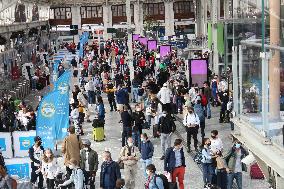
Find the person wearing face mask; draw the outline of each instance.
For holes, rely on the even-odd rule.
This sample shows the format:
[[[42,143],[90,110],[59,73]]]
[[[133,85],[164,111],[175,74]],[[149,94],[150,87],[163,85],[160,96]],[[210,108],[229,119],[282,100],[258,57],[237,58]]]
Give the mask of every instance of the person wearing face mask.
[[[194,141],[194,146],[196,151],[198,150],[197,148],[198,142],[197,138],[198,130],[200,125],[200,121],[199,116],[195,113],[193,108],[192,107],[188,107],[188,112],[184,117],[183,123],[186,127],[187,135],[187,142],[188,152],[192,151],[191,150],[191,137],[193,137]]]
[[[227,154],[226,156],[225,154],[225,159],[227,163],[229,169],[229,173],[227,175],[227,189],[232,189],[233,181],[235,179],[237,184],[237,188],[240,189],[242,189],[242,171],[247,171],[247,169],[244,163],[241,162],[242,159],[248,155],[248,153],[242,146],[240,142],[236,139],[233,146]]]
[[[202,147],[201,145],[202,151],[202,161],[201,159],[203,175],[204,187],[205,188],[207,184],[211,184],[212,182],[212,178],[214,173],[213,162],[210,148],[211,142],[209,138],[204,138],[202,142]]]
[[[59,184],[58,186],[59,188],[62,187],[70,185],[72,183],[74,183],[75,187],[75,189],[84,189],[84,176],[83,171],[84,170],[80,169],[78,161],[75,159],[71,159],[69,162],[69,167],[72,171],[72,173],[69,179],[70,180],[65,181],[63,184]]]
[[[216,153],[218,151],[223,151],[223,145],[222,141],[218,136],[218,131],[216,130],[212,130],[211,133],[211,149],[213,153]]]
[[[140,104],[136,104],[135,107],[135,112],[133,112],[132,117],[134,121],[134,127],[132,129],[132,136],[136,147],[137,146],[140,150],[140,134],[142,134],[142,126],[145,120],[145,116],[143,112],[142,111],[141,106]]]
[[[127,189],[135,189],[135,180],[138,168],[138,166],[137,164],[140,158],[140,154],[139,149],[135,146],[133,144],[133,140],[130,136],[127,141],[127,145],[123,147],[120,153],[120,158],[123,162],[124,163],[125,183],[126,183],[125,185]]]
[[[105,151],[102,156],[103,156],[103,162],[101,166],[100,179],[100,189],[114,189],[116,186],[116,181],[120,179],[121,179],[121,174],[119,166],[117,162],[113,161],[111,157],[111,153],[109,151]]]
[[[186,168],[185,162],[185,158],[183,149],[182,144],[182,140],[180,139],[176,139],[174,143],[174,147],[168,148],[166,154],[164,162],[164,170],[170,173],[171,173],[172,181],[175,184],[177,179],[179,184],[179,189],[184,189],[184,184],[185,166]]]
[[[39,178],[38,184],[38,188],[41,189],[43,189],[43,176],[40,170],[41,160],[43,156],[44,152],[44,147],[43,149],[41,138],[38,136],[37,135],[34,139],[35,144],[31,147],[29,149],[29,157],[31,161],[31,170],[32,168],[31,175],[31,182],[34,186],[35,185],[38,178]]]
[[[59,167],[52,151],[50,150],[52,149],[48,149],[46,150],[45,150],[42,161],[41,169],[42,175],[43,173],[44,178],[46,181],[47,189],[54,189],[55,187],[54,178],[56,177],[60,170],[60,167]]]
[[[154,151],[154,147],[152,143],[148,138],[147,134],[146,133],[142,133],[144,134],[141,134],[141,142],[142,140],[141,147],[141,157],[142,167],[144,171],[144,175],[147,179],[146,168],[147,166],[152,163],[152,159]]]
[[[155,173],[156,171],[156,169],[154,165],[152,164],[148,164],[150,165],[147,165],[146,169],[147,179],[145,185],[145,189],[164,189],[163,180]]]
[[[84,140],[82,141],[84,148],[81,150],[80,155],[80,167],[83,171],[84,169],[85,181],[85,185],[90,185],[90,189],[94,189],[95,188],[94,184],[97,170],[98,170],[98,166],[99,162],[98,160],[98,156],[97,152],[90,148],[91,144],[92,143],[88,140]]]

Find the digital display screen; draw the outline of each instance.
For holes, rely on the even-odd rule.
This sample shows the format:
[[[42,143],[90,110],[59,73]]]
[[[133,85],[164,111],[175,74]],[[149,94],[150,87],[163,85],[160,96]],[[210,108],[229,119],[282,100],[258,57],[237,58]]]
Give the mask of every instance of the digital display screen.
[[[197,83],[199,87],[202,87],[205,80],[206,82],[208,78],[208,67],[207,60],[203,59],[198,59],[200,60],[195,59],[197,60],[190,60],[190,73],[192,84],[196,84]]]

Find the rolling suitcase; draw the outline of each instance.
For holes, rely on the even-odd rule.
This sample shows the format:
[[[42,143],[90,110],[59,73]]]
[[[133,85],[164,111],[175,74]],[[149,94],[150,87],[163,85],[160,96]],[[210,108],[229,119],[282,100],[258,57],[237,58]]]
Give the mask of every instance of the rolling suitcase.
[[[153,125],[153,137],[155,138],[159,138],[160,136],[158,133],[158,125]]]
[[[251,179],[264,179],[264,175],[261,170],[258,164],[256,163],[252,165],[251,164],[250,171],[250,175]]]
[[[93,135],[94,141],[103,141],[104,139],[104,128],[102,127],[96,127],[98,128],[94,128],[93,131]]]

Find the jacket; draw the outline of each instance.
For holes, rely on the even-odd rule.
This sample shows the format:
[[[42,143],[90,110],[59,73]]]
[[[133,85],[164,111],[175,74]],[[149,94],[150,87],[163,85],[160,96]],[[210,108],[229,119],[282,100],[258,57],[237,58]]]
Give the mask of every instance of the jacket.
[[[161,133],[165,134],[169,134],[175,131],[176,130],[176,126],[173,120],[170,115],[164,115],[159,118],[158,127],[158,131]]]
[[[104,105],[105,104],[101,103],[97,105],[98,116],[102,121],[105,117],[105,110]]]
[[[234,147],[232,147],[230,151],[224,156],[224,158],[226,161],[228,168],[234,172],[236,163],[237,156],[236,152],[236,148]],[[248,155],[248,153],[242,146],[240,147],[241,153],[241,160]],[[242,171],[247,171],[247,168],[245,164],[243,162],[242,164]]]
[[[115,188],[116,184],[116,180],[120,179],[121,177],[120,169],[118,163],[112,161],[110,162],[103,162],[101,166],[100,179],[100,187],[103,188]]]
[[[176,161],[174,149],[175,148],[171,147],[167,149],[164,161],[164,170],[168,172],[172,172],[175,168]],[[182,166],[186,167],[185,162],[185,158],[183,148],[182,148],[180,152],[181,152],[181,154]]]
[[[84,176],[83,171],[79,168],[74,168],[72,171],[72,173],[69,179],[69,180],[66,181],[61,185],[65,186],[70,185],[68,184],[74,183],[75,187],[75,189],[83,189],[84,187]]]
[[[158,98],[162,103],[163,104],[171,103],[172,94],[170,90],[171,89],[169,89],[166,87],[162,87],[158,93],[157,96]]]
[[[151,179],[149,185],[148,189],[164,189],[163,180],[155,174],[149,179]],[[148,181],[147,179],[146,183]]]
[[[123,89],[121,89],[116,92],[116,96],[117,104],[126,104],[128,102],[127,97],[128,99],[128,94],[126,94],[127,92]]]
[[[87,161],[86,156],[86,150],[82,149],[84,150],[81,150],[80,155],[80,165],[81,169],[85,170],[85,162],[88,161],[89,167],[89,171],[92,171],[97,172],[98,168],[99,161],[98,160],[98,156],[97,152],[91,149],[89,152],[88,159]]]
[[[39,167],[40,165],[42,156],[44,152],[44,148],[41,146],[40,145],[40,150],[39,154],[35,154],[34,148],[34,144],[33,146],[29,148],[29,157],[31,161],[31,165],[32,169],[34,167]]]
[[[202,151],[202,158],[201,162],[204,163],[212,163],[212,157],[210,153],[210,150],[206,148],[203,148]]]
[[[62,147],[62,152],[64,155],[64,164],[67,165],[69,161],[73,158],[80,162],[80,150],[82,147],[82,143],[81,139],[78,139],[76,134],[71,134],[65,138]]]
[[[152,158],[153,156],[154,151],[154,147],[151,141],[149,140],[145,141],[147,142],[141,142],[141,159],[145,160],[148,159]]]
[[[137,163],[139,160],[140,159],[141,155],[139,151],[138,147],[134,146],[128,147],[129,146],[125,146],[123,147],[122,148],[120,154],[120,158],[123,162],[126,165],[131,166],[137,164]],[[133,157],[136,159],[130,160],[125,159],[129,157]]]
[[[132,118],[128,111],[123,111],[121,114],[121,118],[123,125],[123,127],[131,127],[132,123]]]
[[[59,172],[60,170],[60,168],[57,163],[55,159],[52,159],[54,160],[50,162],[46,162],[42,161],[41,170],[42,174],[47,176],[45,177],[49,179],[54,179]]]

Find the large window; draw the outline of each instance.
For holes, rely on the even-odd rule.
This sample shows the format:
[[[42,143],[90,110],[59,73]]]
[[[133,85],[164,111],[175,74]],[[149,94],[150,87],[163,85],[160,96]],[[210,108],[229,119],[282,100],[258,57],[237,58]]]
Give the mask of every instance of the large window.
[[[122,5],[112,5],[111,9],[112,11],[112,15],[113,21],[112,19],[113,24],[119,24],[121,22],[127,22],[127,20],[126,5],[124,4],[120,4]],[[132,4],[130,5],[131,13],[131,20],[133,23],[134,19],[134,5]]]
[[[175,19],[185,19],[194,18],[195,16],[195,10],[194,6],[193,1],[178,1],[180,2],[175,2],[174,5],[174,9]]]
[[[70,19],[72,18],[71,7],[57,7],[53,8],[50,8],[50,19]]]
[[[154,16],[163,15],[165,14],[165,8],[164,3],[145,3],[144,6],[144,15],[150,16]]]
[[[103,10],[102,6],[83,6],[80,8],[81,14],[81,18],[102,18],[103,16]]]

